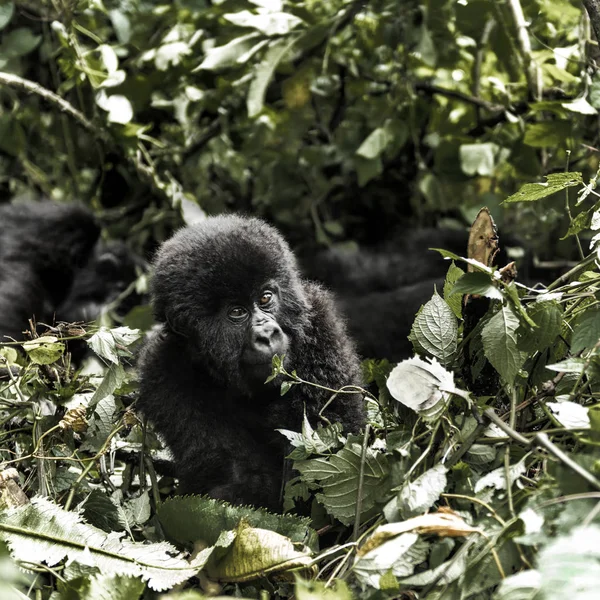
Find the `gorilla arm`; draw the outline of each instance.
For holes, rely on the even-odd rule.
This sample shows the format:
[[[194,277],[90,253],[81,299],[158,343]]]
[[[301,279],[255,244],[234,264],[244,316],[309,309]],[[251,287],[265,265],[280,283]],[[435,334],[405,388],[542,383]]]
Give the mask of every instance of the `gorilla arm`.
[[[249,503],[276,510],[280,505],[279,501],[283,464],[283,456],[278,447],[271,446],[264,425],[264,415],[259,407],[248,406],[245,410],[239,398],[233,398],[225,388],[215,386],[214,379],[202,372],[203,368],[180,358],[183,353],[190,357],[192,351],[184,338],[163,331],[149,340],[140,357],[144,372],[140,387],[143,403],[139,408],[158,428],[174,455],[176,470],[183,493],[201,493],[236,504]]]

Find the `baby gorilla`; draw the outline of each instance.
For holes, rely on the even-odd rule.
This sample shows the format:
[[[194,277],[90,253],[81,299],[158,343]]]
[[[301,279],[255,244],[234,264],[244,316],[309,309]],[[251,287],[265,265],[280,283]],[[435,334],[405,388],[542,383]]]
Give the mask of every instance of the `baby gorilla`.
[[[284,396],[280,396],[280,381],[263,384],[271,371],[272,355],[285,355],[285,368],[296,370],[299,377],[335,390],[347,385],[360,383],[360,363],[330,295],[317,284],[301,280],[294,255],[279,233],[260,219],[221,215],[182,230],[162,246],[155,262],[153,304],[156,319],[161,323],[160,332],[148,341],[140,358],[140,395],[138,406],[164,438],[175,456],[175,468],[184,492],[202,493],[237,504],[250,504],[279,509],[284,459],[288,448],[277,428],[300,430],[304,411],[315,426],[319,413],[332,394],[314,386],[296,385]],[[346,431],[357,431],[365,421],[361,394],[339,394],[323,413],[328,420],[342,422]]]

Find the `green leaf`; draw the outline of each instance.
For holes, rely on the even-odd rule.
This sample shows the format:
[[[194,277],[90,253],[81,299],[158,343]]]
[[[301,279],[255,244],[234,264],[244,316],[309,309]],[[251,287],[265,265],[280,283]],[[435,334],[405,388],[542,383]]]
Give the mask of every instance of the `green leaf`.
[[[462,171],[467,175],[472,176],[478,175],[483,176],[492,176],[495,170],[495,166],[500,157],[501,148],[496,143],[488,142],[490,143],[468,144],[462,144],[459,151]]]
[[[528,306],[527,311],[528,315],[537,326],[533,328],[529,328],[522,324],[518,330],[518,346],[520,350],[530,354],[538,351],[542,351],[550,347],[561,332],[563,311],[562,307],[558,302],[550,300],[551,301],[544,301],[536,302]]]
[[[22,346],[30,359],[34,364],[47,365],[54,363],[64,354],[65,348],[64,343],[60,342],[57,337],[45,335],[25,342]]]
[[[358,558],[354,565],[353,570],[358,580],[364,585],[376,589],[380,589],[383,579],[390,570],[395,577],[405,577],[411,575],[414,571],[416,566],[423,562],[427,556],[429,544],[421,540],[419,534],[410,532],[401,534],[385,542]]]
[[[398,496],[397,502],[397,506],[404,520],[427,512],[439,498],[441,494],[445,491],[447,484],[447,476],[448,470],[442,465],[438,464],[424,473],[412,482],[407,482],[402,488]]]
[[[267,575],[289,570],[309,567],[312,561],[311,553],[307,547],[299,544],[298,550],[289,538],[270,530],[252,527],[246,522],[242,520],[236,528],[233,541],[219,559],[208,563],[207,572],[212,579],[225,582],[243,582],[263,578]]]
[[[175,496],[167,499],[158,508],[157,515],[162,527],[169,538],[182,543],[192,543],[200,539],[211,546],[216,543],[222,531],[234,530],[242,519],[252,526],[274,531],[296,542],[316,547],[317,539],[316,534],[309,526],[310,520],[290,514],[283,515],[270,513],[263,509],[241,506],[234,506],[207,497],[193,496]]]
[[[567,103],[562,103],[563,107],[571,112],[586,115],[595,115],[599,112],[584,98],[582,97],[574,101]]]
[[[504,203],[531,201],[536,201],[570,187],[582,185],[582,174],[579,172],[570,172],[566,173],[554,173],[546,176],[547,181],[543,183],[532,183],[526,184],[517,192],[505,200]]]
[[[322,489],[322,493],[317,494],[317,500],[324,505],[328,513],[348,526],[354,521],[355,514],[361,465],[362,446],[350,437],[345,447],[332,456],[294,462],[294,467],[299,470],[305,480],[319,485]],[[367,448],[366,452],[362,493],[361,516],[365,514],[372,509],[382,493],[387,487],[387,478],[389,471],[387,456],[371,448]]]
[[[425,304],[417,315],[413,324],[409,338],[417,349],[435,357],[444,365],[450,364],[455,356],[457,345],[458,326],[456,318],[452,310],[448,305],[435,291],[430,301]]]
[[[11,0],[2,0],[0,3],[0,30],[4,29],[11,19],[14,13],[14,2]]]
[[[359,187],[363,187],[374,178],[380,175],[383,171],[383,164],[380,156],[373,159],[366,159],[356,155],[354,162],[357,173]]]
[[[571,346],[571,354],[577,354],[583,350],[594,347],[600,340],[600,310],[596,309],[586,310],[582,315],[578,317],[572,325],[573,329],[573,334]]]
[[[120,364],[112,364],[107,370],[100,384],[95,391],[90,401],[90,405],[93,406],[100,401],[108,396],[112,395],[122,384],[125,380],[125,372],[123,368]]]
[[[458,319],[462,319],[462,297],[459,295],[452,295],[455,282],[466,273],[452,261],[447,273],[443,289],[443,295],[444,299]]]
[[[255,29],[267,36],[281,36],[286,35],[298,26],[304,22],[301,19],[293,15],[282,12],[268,12],[255,14],[247,10],[245,10],[235,13],[224,14],[223,17],[230,22],[240,27],[246,27]]]
[[[202,70],[216,71],[230,67],[236,64],[243,64],[241,58],[248,54],[251,49],[256,45],[256,41],[259,36],[256,32],[236,38],[223,46],[216,47],[207,50],[205,58],[199,66],[193,71]],[[260,41],[261,47],[264,42]]]
[[[115,9],[108,12],[114,31],[120,44],[125,44],[129,43],[131,36],[131,24],[127,15],[119,10]]]
[[[33,34],[29,28],[17,28],[3,35],[2,41],[0,44],[0,59],[9,59],[18,58],[30,53],[38,46],[41,41],[41,36]]]
[[[362,143],[356,151],[356,154],[368,160],[375,159],[381,155],[391,141],[389,134],[386,128],[380,127],[371,132],[371,133]]]
[[[353,600],[353,596],[345,581],[338,579],[334,579],[329,586],[329,582],[314,580],[307,580],[296,574],[295,593],[294,595],[296,600]]]
[[[482,330],[481,334],[485,356],[507,384],[513,383],[526,357],[519,350],[517,346],[517,336],[516,332],[519,325],[518,319],[511,306],[503,306],[488,322]]]
[[[539,571],[535,570],[527,570],[508,576],[502,580],[494,596],[494,600],[534,600],[538,596],[542,581],[542,577]]]
[[[464,394],[455,388],[453,373],[445,369],[434,359],[426,361],[417,356],[400,362],[393,370],[386,383],[387,388],[394,399],[414,411],[427,421],[434,421],[439,419],[446,409],[450,401],[452,393]]]
[[[115,533],[108,534],[84,522],[77,513],[66,511],[43,497],[34,497],[30,504],[0,514],[0,537],[7,542],[14,558],[18,560],[29,561],[34,557],[37,562],[53,566],[66,559],[87,564],[91,561],[107,576],[116,575],[137,577],[147,582],[151,588],[158,591],[166,590],[194,576],[210,557],[210,549],[200,552],[192,562],[188,562],[172,545],[166,542],[155,543],[133,542]]]
[[[503,296],[500,290],[496,287],[490,274],[481,272],[468,272],[463,275],[456,283],[450,294],[477,294],[495,300],[502,300]]]
[[[567,147],[567,140],[572,134],[572,129],[573,123],[569,120],[555,120],[538,123],[530,123],[526,125],[524,144],[533,147],[541,148],[548,147],[557,147],[562,148]]]
[[[587,526],[575,528],[566,535],[554,539],[540,551],[537,562],[542,581],[541,590],[542,596],[549,599],[568,598],[575,600],[591,600],[597,597],[600,578],[600,527],[594,523]]]
[[[59,592],[64,600],[137,600],[145,589],[145,585],[141,579],[132,577],[115,575],[99,574],[76,577],[67,581],[59,580],[57,587]]]
[[[262,62],[257,66],[255,74],[249,88],[247,99],[247,108],[249,117],[254,117],[262,111],[267,88],[279,63],[291,49],[295,41],[280,40],[271,44]]]

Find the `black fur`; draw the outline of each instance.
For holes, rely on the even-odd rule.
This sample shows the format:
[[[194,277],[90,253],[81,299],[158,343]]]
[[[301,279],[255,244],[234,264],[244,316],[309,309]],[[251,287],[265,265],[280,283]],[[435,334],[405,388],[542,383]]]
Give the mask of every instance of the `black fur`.
[[[141,266],[141,261],[121,242],[100,240],[100,226],[90,211],[78,204],[59,204],[47,201],[19,204],[10,204],[0,207],[0,341],[22,340],[30,318],[49,325],[59,321],[69,322],[94,320],[100,313],[102,307],[113,301],[136,277],[136,267]],[[120,312],[127,308],[119,305]],[[70,350],[76,348],[72,343]]]
[[[278,381],[262,385],[271,368],[260,364],[257,376],[248,369],[247,354],[272,357],[272,351],[255,348],[254,322],[231,323],[230,307],[238,305],[259,308],[255,300],[267,289],[274,291],[274,299],[266,310],[268,326],[278,331],[274,345],[286,348],[286,369],[295,369],[300,377],[337,390],[347,384],[360,384],[360,361],[327,292],[317,284],[301,280],[293,253],[277,231],[258,219],[221,215],[180,231],[161,248],[156,259],[153,292],[155,316],[162,325],[159,333],[148,341],[139,362],[140,386],[139,410],[152,421],[173,452],[183,491],[202,493],[235,503],[248,503],[276,509],[280,506],[283,461],[286,450],[285,438],[274,429],[281,428],[299,430],[304,412],[315,425],[319,411],[332,394],[311,386],[297,385],[281,397]],[[361,395],[339,395],[323,413],[331,421],[342,421],[346,431],[358,431],[364,419]],[[263,314],[258,310],[258,328]]]
[[[87,262],[99,238],[100,228],[89,211],[78,205],[62,205],[46,202],[1,206],[0,214],[0,341],[21,340],[29,319],[36,317],[38,321],[51,320],[56,309],[69,295],[75,275]]]

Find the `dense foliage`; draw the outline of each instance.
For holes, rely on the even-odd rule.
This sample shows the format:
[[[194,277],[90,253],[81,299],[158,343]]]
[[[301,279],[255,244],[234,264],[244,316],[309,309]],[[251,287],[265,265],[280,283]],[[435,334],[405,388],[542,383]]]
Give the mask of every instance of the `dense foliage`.
[[[417,355],[397,366],[367,360],[369,425],[363,437],[346,437],[335,423],[283,432],[291,442],[297,477],[287,486],[286,505],[310,507],[310,519],[224,505],[208,499],[172,497],[173,481],[161,472],[167,454],[135,416],[134,350],[147,321],[139,310],[118,327],[67,328],[26,342],[22,350],[1,344],[0,431],[0,597],[148,599],[157,589],[176,599],[223,594],[249,597],[348,598],[593,598],[600,582],[598,351],[600,335],[598,253],[600,206],[596,185],[600,77],[596,71],[597,46],[580,4],[566,0],[312,1],[0,0],[0,192],[2,200],[44,195],[66,202],[78,197],[97,210],[112,235],[126,235],[131,246],[145,253],[183,221],[193,221],[204,211],[242,210],[270,217],[299,245],[378,241],[410,224],[431,222],[435,214],[453,222],[470,221],[485,204],[502,227],[523,235],[542,258],[575,257],[568,275],[539,290],[526,289],[476,256],[451,255],[447,280],[416,317],[411,336]],[[84,337],[96,357],[81,370],[73,370],[62,338]],[[469,302],[484,302],[488,311],[472,322]],[[291,372],[282,387],[312,385]],[[101,324],[111,325],[110,309]]]

